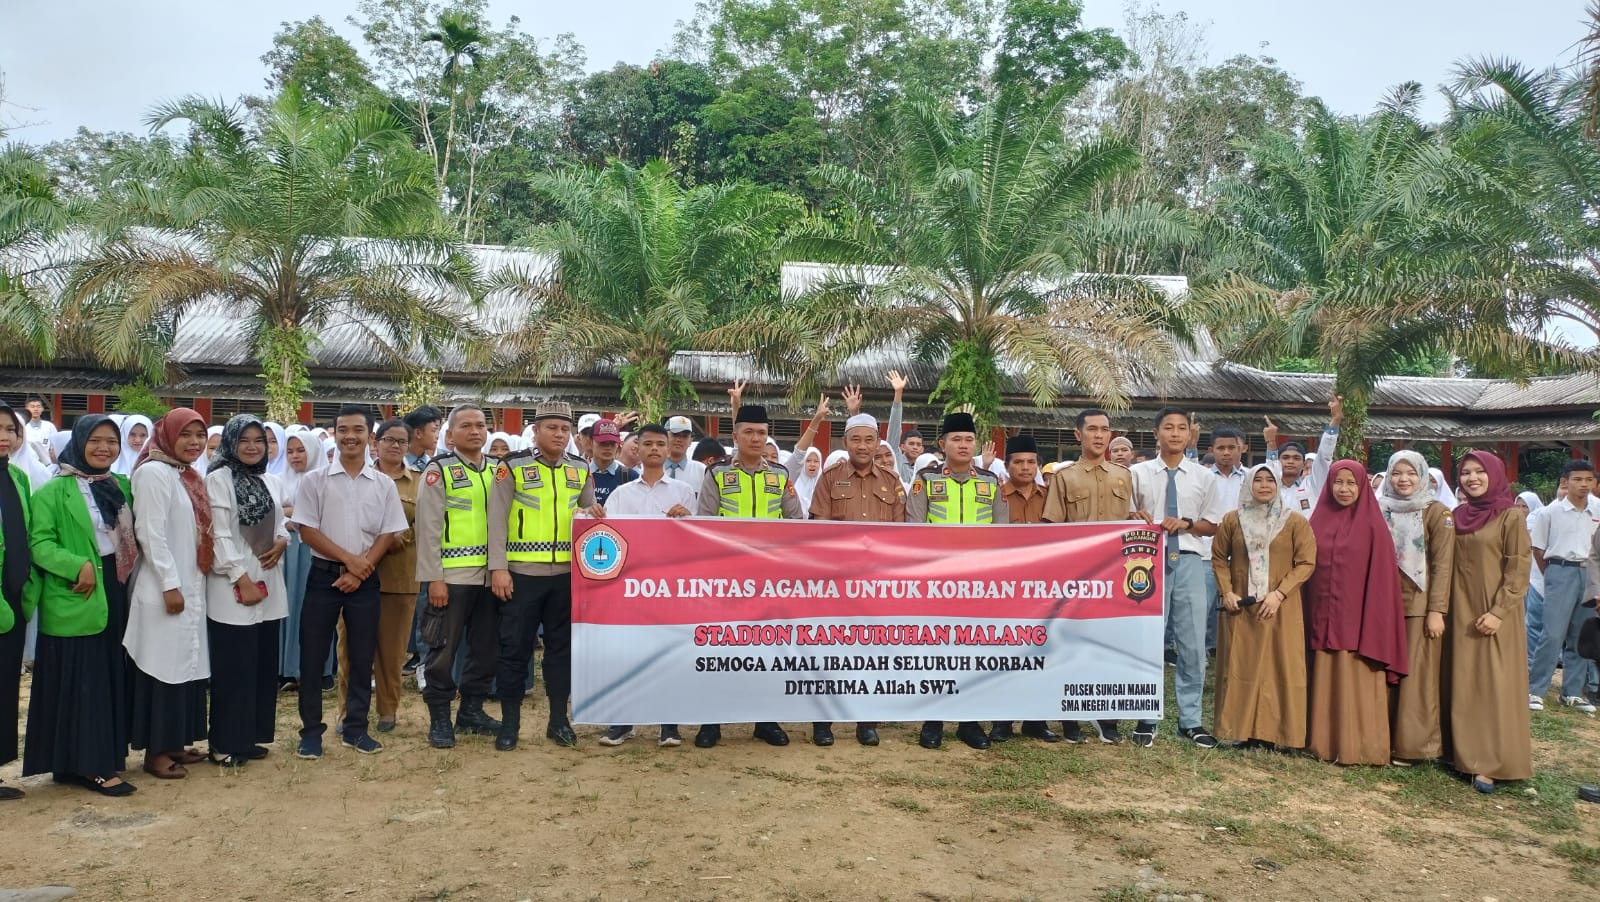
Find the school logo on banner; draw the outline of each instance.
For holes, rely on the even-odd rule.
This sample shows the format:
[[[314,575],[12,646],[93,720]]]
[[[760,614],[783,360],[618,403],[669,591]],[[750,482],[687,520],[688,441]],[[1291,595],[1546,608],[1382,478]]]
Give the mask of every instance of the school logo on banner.
[[[587,578],[598,580],[609,580],[615,578],[620,572],[627,555],[627,542],[616,530],[604,523],[593,528],[584,535],[579,544],[578,562],[580,571]]]
[[[1124,594],[1133,602],[1141,602],[1151,597],[1155,590],[1155,569],[1160,537],[1158,531],[1145,529],[1125,531],[1122,536],[1125,573],[1123,587]]]

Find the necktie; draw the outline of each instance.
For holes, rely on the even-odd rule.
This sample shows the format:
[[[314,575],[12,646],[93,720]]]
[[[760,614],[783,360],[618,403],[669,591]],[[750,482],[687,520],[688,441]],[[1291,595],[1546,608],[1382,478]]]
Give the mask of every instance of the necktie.
[[[1165,499],[1165,516],[1169,518],[1179,517],[1177,476],[1179,468],[1166,468],[1167,480]],[[1168,550],[1166,567],[1169,572],[1175,568],[1179,552],[1177,535],[1168,536]]]
[[[681,466],[679,462],[669,459],[668,464],[670,478],[678,478]]]

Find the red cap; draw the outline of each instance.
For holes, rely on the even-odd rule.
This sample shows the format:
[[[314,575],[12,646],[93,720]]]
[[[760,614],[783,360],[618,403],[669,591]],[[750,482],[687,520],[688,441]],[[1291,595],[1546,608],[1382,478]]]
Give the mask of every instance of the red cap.
[[[621,439],[619,429],[614,421],[607,419],[603,419],[598,421],[592,426],[591,437],[595,443],[620,443]]]

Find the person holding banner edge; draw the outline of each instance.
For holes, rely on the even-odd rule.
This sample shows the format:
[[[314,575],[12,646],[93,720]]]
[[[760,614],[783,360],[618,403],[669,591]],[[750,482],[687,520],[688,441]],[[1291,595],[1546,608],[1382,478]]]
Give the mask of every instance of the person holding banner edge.
[[[1008,522],[1015,524],[1035,524],[1043,522],[1043,514],[1048,491],[1036,481],[1039,463],[1037,442],[1030,436],[1016,435],[1007,439],[1004,460],[1008,476],[1000,491],[1002,497],[1008,508]],[[1062,742],[1062,736],[1050,730],[1045,721],[1026,721],[1022,723],[1021,735],[1048,743]],[[1010,741],[1014,736],[1014,723],[1009,721],[994,723],[989,735],[991,743]]]
[[[769,431],[769,418],[764,406],[737,405],[734,420],[735,460],[707,472],[698,497],[698,516],[716,516],[752,519],[805,519],[805,513],[794,489],[789,471],[781,466],[768,463],[763,456]],[[754,737],[774,746],[785,746],[789,741],[787,734],[776,721],[755,724]],[[697,734],[694,745],[701,748],[713,748],[721,739],[721,724],[703,724]],[[825,397],[819,407],[819,417],[826,414]],[[814,434],[815,420],[807,435]]]
[[[578,741],[569,720],[568,707],[571,690],[571,634],[572,612],[571,575],[573,516],[580,511],[596,519],[605,518],[604,508],[595,503],[594,481],[584,460],[564,454],[575,426],[571,406],[563,402],[539,403],[533,418],[535,447],[510,454],[496,469],[489,504],[489,563],[492,593],[500,600],[498,690],[502,706],[502,727],[494,744],[499,751],[511,751],[516,745],[528,668],[542,626],[544,646],[543,671],[550,708],[546,737],[562,746],[575,747]]]
[[[973,466],[977,445],[977,426],[970,412],[958,412],[945,415],[941,427],[941,439],[946,457],[945,464],[931,464],[915,474],[906,506],[906,522],[937,524],[1004,524],[1009,522],[1009,507],[1001,498],[998,479],[993,473]],[[956,735],[969,747],[980,750],[988,749],[992,743],[979,722],[960,722]],[[926,721],[921,729],[919,744],[928,749],[941,748],[944,732],[943,721]]]

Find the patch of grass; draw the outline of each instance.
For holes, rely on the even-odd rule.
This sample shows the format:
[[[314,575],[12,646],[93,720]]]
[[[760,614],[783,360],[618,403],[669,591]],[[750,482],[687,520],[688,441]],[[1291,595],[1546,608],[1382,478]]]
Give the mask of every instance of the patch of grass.
[[[1398,845],[1407,846],[1419,846],[1426,841],[1426,835],[1419,831],[1398,825],[1393,825],[1382,831],[1385,837]]]
[[[887,772],[880,774],[874,775],[873,779],[881,786],[890,787],[908,787],[926,789],[946,788],[953,784],[948,779],[924,773],[910,774],[895,772]]]
[[[1513,811],[1526,826],[1536,832],[1550,835],[1571,834],[1579,831],[1581,823],[1573,809],[1572,803],[1579,781],[1578,777],[1562,768],[1541,768],[1532,779],[1505,786],[1495,797],[1506,796],[1509,801],[1501,803],[1509,810]],[[1529,788],[1536,790],[1537,796],[1528,796],[1524,791]]]
[[[1564,716],[1547,712],[1543,717],[1535,713],[1530,723],[1532,737],[1535,741],[1568,744],[1577,744],[1581,742],[1576,731],[1577,715]]]
[[[766,778],[793,785],[805,784],[815,782],[813,778],[783,771],[778,771],[763,767],[748,766],[740,769],[747,775]]]
[[[1014,792],[1031,789],[1039,789],[1077,777],[1100,772],[1108,758],[1066,752],[1047,746],[1008,742],[995,757],[999,759],[994,764],[974,774],[968,781],[968,789],[979,792]]]
[[[1132,839],[1119,844],[1116,848],[1117,853],[1124,858],[1134,862],[1153,859],[1157,850],[1154,844],[1142,839]]]
[[[914,813],[926,813],[931,810],[928,806],[917,800],[909,797],[902,796],[890,799],[888,803],[891,807]]]
[[[1600,848],[1573,841],[1559,843],[1555,848],[1555,852],[1572,863],[1571,875],[1574,881],[1590,887],[1600,888]]]
[[[1353,863],[1359,860],[1359,853],[1354,847],[1328,837],[1310,825],[1288,822],[1274,818],[1259,820],[1238,817],[1222,816],[1203,808],[1189,811],[1173,812],[1173,816],[1185,822],[1207,828],[1207,840],[1244,844],[1263,851],[1281,864],[1307,859]]]

